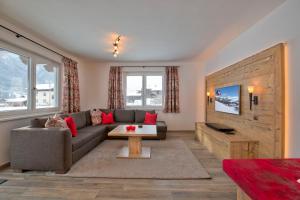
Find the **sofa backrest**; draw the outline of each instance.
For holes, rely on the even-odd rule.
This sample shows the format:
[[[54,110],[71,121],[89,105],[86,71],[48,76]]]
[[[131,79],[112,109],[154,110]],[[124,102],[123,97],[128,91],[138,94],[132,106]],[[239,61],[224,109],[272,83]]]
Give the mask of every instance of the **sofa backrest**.
[[[100,109],[100,111],[106,113],[107,114],[111,112],[114,113],[114,109]]]
[[[155,110],[136,110],[118,109],[100,109],[102,112],[106,113],[106,114],[111,112],[113,113],[115,122],[128,123],[143,123],[145,119],[145,116],[146,112],[153,114],[155,113]],[[92,125],[91,119],[90,110],[86,110],[88,111],[84,111],[86,118],[86,126],[88,126]],[[75,119],[75,123],[77,124],[77,122]]]
[[[86,116],[86,112],[84,111],[81,112],[73,113],[68,116],[71,116],[74,120],[74,121],[76,124],[76,128],[79,129],[86,127],[87,123]]]
[[[135,123],[143,123],[145,119],[146,112],[148,112],[152,114],[156,113],[155,112],[155,110],[135,110]]]
[[[100,109],[101,111],[106,113],[113,112],[114,118],[116,122],[127,123],[143,123],[145,119],[145,115],[147,111],[148,112],[152,114],[155,113],[155,110],[132,110],[118,109],[114,110],[110,109]],[[60,114],[61,117],[64,118],[68,116],[71,116],[74,120],[76,124],[76,128],[79,129],[83,128],[87,126],[91,126],[92,124],[91,119],[90,110],[86,110],[88,111],[83,111],[66,115],[68,114]],[[35,128],[45,128],[45,124],[48,118],[49,117],[44,117],[40,118],[36,118],[31,120],[31,122],[30,127]]]
[[[45,128],[45,123],[47,122],[48,118],[49,117],[44,117],[40,118],[36,118],[31,120],[30,125],[31,128]]]
[[[86,126],[91,126],[92,124],[91,118],[91,114],[90,110],[86,110],[88,111],[84,111],[86,118]]]
[[[84,111],[70,114],[58,114],[62,119],[67,118],[65,117],[71,116],[76,124],[76,128],[79,129],[80,129],[87,126],[92,125],[91,120],[90,113],[89,109],[88,111]],[[47,121],[49,117],[39,117],[41,118],[36,118],[31,120],[30,125],[31,128],[45,128],[45,124]]]
[[[132,110],[116,109],[114,112],[114,118],[116,122],[130,123],[134,123],[135,121],[135,112],[136,111]]]

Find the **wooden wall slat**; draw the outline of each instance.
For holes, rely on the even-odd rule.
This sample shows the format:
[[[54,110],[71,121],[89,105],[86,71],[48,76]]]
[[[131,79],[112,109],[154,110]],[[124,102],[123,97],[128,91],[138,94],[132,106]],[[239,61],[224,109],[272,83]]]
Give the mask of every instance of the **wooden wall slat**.
[[[259,142],[259,157],[272,158],[280,158],[284,157],[284,85],[284,44],[281,43],[270,48],[230,66],[225,68],[206,77],[206,91],[209,91],[214,99],[214,90],[217,88],[233,85],[241,85],[241,115],[233,115],[214,111],[214,102],[212,103],[206,104],[206,122],[215,122],[225,124],[234,128],[239,132],[251,139],[258,140]],[[254,93],[259,99],[259,105],[253,105],[252,110],[249,107],[249,95],[247,89],[249,85],[255,86]]]

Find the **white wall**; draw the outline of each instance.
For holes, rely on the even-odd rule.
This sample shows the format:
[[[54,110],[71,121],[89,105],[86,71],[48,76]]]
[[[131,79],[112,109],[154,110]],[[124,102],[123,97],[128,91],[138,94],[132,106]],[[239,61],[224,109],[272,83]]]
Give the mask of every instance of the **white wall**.
[[[85,103],[87,96],[83,87],[86,80],[85,75],[86,71],[84,67],[84,63],[81,59],[66,52],[60,50],[56,48],[52,45],[44,41],[37,37],[33,34],[23,29],[18,26],[16,26],[11,23],[0,18],[0,24],[8,27],[30,38],[43,44],[48,47],[57,51],[69,57],[70,57],[78,62],[78,66],[80,83],[81,97],[83,100],[80,107],[86,107]],[[30,119],[32,118],[25,118],[27,119],[22,119],[7,121],[0,121],[0,166],[5,163],[9,162],[9,158],[10,130],[16,128],[24,126],[29,125]],[[61,63],[61,57],[46,50],[21,38],[17,39],[14,35],[7,31],[0,29],[0,39],[13,45],[18,46],[24,49],[26,49],[44,56]]]
[[[88,101],[84,104],[88,105],[88,108],[103,107],[107,107],[108,84],[108,80],[109,70],[110,66],[179,66],[180,90],[180,104],[181,112],[177,114],[159,112],[158,119],[166,121],[169,130],[194,130],[196,98],[195,91],[196,86],[195,67],[195,63],[185,62],[161,62],[127,63],[90,63],[87,67],[89,71],[89,83],[86,88],[88,91]]]
[[[287,127],[286,132],[286,157],[300,157],[300,84],[300,28],[299,24],[300,14],[300,0],[289,0],[266,17],[228,44],[227,46],[214,56],[205,64],[204,73],[199,73],[199,80],[205,74],[209,74],[218,70],[221,68],[228,66],[274,45],[281,42],[287,42],[288,51],[287,60],[288,61],[286,70],[287,74],[286,81],[286,123]],[[197,115],[197,120],[203,120],[201,113]],[[198,87],[204,87],[204,85],[199,84]]]

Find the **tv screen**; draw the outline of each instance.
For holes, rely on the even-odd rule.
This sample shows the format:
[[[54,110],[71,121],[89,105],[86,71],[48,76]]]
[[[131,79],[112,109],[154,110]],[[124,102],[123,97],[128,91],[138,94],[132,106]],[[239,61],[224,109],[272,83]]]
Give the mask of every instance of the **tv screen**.
[[[239,115],[240,113],[240,85],[233,85],[235,86],[231,86],[220,88],[216,88],[215,91],[215,111],[233,114]]]

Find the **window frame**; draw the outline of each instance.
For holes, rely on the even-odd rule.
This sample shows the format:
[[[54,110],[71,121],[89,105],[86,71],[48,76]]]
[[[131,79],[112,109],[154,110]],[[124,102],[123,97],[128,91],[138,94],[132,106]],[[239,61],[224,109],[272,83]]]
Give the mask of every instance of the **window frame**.
[[[33,97],[32,97],[31,101],[34,106],[33,107],[33,111],[34,109],[36,113],[43,112],[52,112],[59,111],[61,107],[61,80],[62,76],[61,63],[56,62],[48,58],[38,55],[40,58],[36,59],[32,59],[34,60],[32,67],[33,67],[33,77],[32,79],[33,83],[32,88],[33,92],[32,93]],[[55,107],[41,108],[37,108],[36,103],[36,97],[38,89],[36,87],[36,65],[41,63],[38,62],[41,58],[50,64],[53,64],[53,67],[57,67],[56,76],[55,90],[56,92],[54,93],[57,98],[55,101]]]
[[[150,71],[144,70],[134,71],[130,70],[126,71],[126,69],[123,73],[123,83],[124,99],[125,109],[148,109],[163,110],[164,106],[165,98],[165,71],[163,70],[148,70]],[[146,105],[146,95],[145,97],[146,92],[146,88],[147,82],[146,77],[148,76],[162,76],[162,105],[160,106],[156,106]],[[142,105],[140,106],[135,105],[133,106],[127,105],[127,76],[142,76],[142,96],[141,94],[142,100]]]
[[[0,112],[0,121],[6,121],[6,120],[23,118],[29,116],[42,115],[51,113],[60,112],[61,110],[61,100],[62,68],[62,64],[52,59],[47,57],[16,46],[10,44],[4,41],[0,40],[0,49],[22,56],[28,58],[29,62],[28,67],[28,72],[27,79],[28,83],[27,100],[27,109],[21,110],[12,110],[4,111]],[[56,85],[56,93],[57,98],[55,107],[43,108],[37,108],[36,105],[36,64],[40,64],[36,61],[41,60],[45,60],[49,63],[53,64],[53,66],[57,67],[57,76],[55,85]]]

